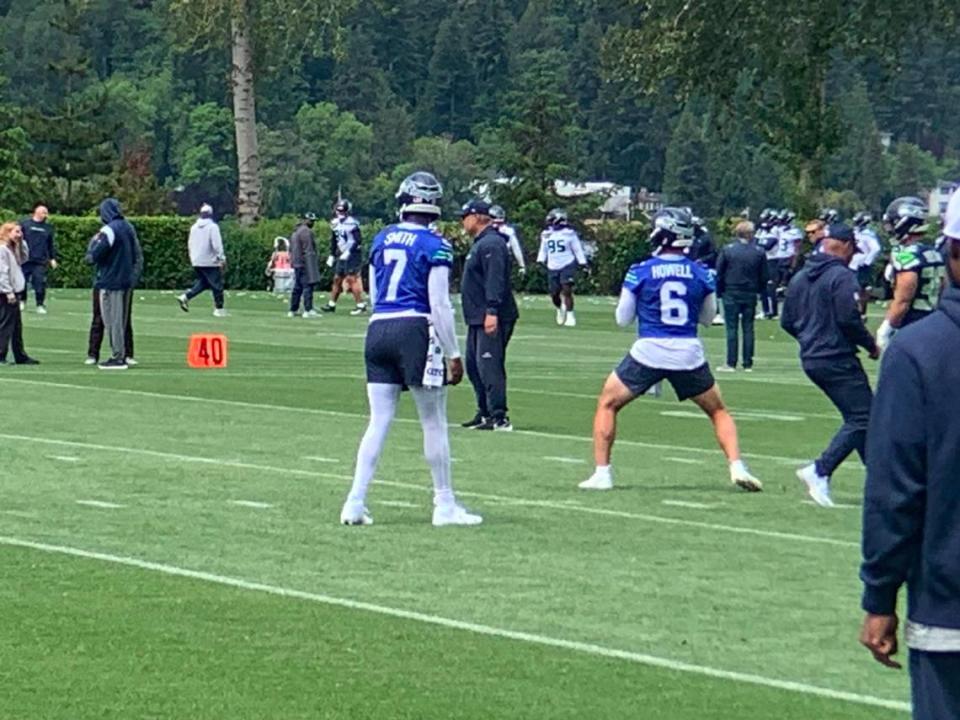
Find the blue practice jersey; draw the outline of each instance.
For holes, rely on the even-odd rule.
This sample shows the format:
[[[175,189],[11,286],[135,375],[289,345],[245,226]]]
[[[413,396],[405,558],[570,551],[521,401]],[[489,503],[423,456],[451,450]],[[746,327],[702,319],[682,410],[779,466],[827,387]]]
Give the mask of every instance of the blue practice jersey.
[[[416,314],[429,315],[431,311],[428,287],[428,280],[431,269],[438,266],[453,267],[453,249],[445,240],[426,227],[411,223],[401,223],[384,228],[374,239],[370,255],[370,264],[375,274],[376,296],[373,300],[375,314]]]
[[[715,291],[715,284],[707,269],[683,256],[671,256],[655,257],[630,267],[622,286],[636,295],[639,326],[638,335],[642,338],[695,338],[701,307],[705,298]]]

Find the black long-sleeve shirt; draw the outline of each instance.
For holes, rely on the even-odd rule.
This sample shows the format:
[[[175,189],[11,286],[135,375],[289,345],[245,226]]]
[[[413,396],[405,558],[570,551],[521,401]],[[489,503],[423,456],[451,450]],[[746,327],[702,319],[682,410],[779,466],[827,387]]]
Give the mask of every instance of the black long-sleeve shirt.
[[[465,263],[461,285],[461,292],[464,318],[466,325],[483,325],[486,314],[497,316],[503,321],[508,322],[515,321],[519,315],[511,286],[511,258],[505,238],[490,225],[477,237]]]
[[[54,240],[55,234],[54,228],[47,221],[39,222],[29,218],[21,222],[21,227],[25,241],[29,250],[29,256],[26,262],[46,265],[50,260],[57,260],[57,254]]]
[[[716,265],[717,277],[717,292],[720,297],[727,291],[759,294],[766,285],[768,278],[768,271],[765,253],[755,244],[737,241],[726,246],[720,251]]]

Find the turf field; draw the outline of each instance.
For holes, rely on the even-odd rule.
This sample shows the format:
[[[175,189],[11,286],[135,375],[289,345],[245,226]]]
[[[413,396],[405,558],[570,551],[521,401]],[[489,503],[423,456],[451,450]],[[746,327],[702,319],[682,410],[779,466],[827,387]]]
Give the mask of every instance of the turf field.
[[[691,404],[645,397],[624,413],[614,459],[619,489],[594,495],[575,488],[591,472],[589,437],[595,393],[633,338],[612,324],[612,299],[582,299],[576,329],[557,329],[545,298],[525,298],[509,362],[513,435],[452,431],[455,484],[463,503],[486,518],[481,528],[432,528],[430,481],[411,402],[405,400],[371,494],[372,528],[346,528],[337,524],[365,414],[362,349],[365,320],[342,314],[317,320],[286,319],[282,300],[259,293],[228,294],[229,319],[212,319],[209,296],[197,299],[189,316],[179,311],[171,293],[139,293],[134,312],[139,368],[109,374],[84,366],[89,291],[57,291],[44,318],[26,312],[26,348],[44,363],[38,367],[0,367],[0,458],[0,618],[0,718],[679,718],[904,718],[908,693],[906,676],[877,666],[857,644],[861,468],[852,460],[835,476],[834,511],[807,505],[792,471],[819,451],[838,423],[837,414],[799,372],[794,344],[770,322],[759,322],[757,371],[719,377],[725,396],[737,415],[746,459],[767,490],[752,496],[732,490],[708,423]],[[217,371],[188,370],[184,361],[189,333],[220,329],[230,337],[230,367]],[[466,385],[450,392],[451,422],[473,414],[472,393]],[[709,357],[721,361],[722,329],[707,332]]]

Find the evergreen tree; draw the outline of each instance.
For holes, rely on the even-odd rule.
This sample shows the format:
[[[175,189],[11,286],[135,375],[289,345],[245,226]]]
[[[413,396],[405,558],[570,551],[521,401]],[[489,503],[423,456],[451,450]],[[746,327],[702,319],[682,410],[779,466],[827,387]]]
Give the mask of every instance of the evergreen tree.
[[[458,13],[443,20],[439,27],[423,93],[417,107],[417,128],[422,133],[449,134],[457,138],[469,137],[474,121],[474,104],[476,97],[476,73],[461,44],[462,20]]]
[[[707,152],[702,128],[691,110],[687,108],[679,116],[666,151],[663,191],[667,202],[671,205],[689,206],[700,208],[710,204],[707,161]]]

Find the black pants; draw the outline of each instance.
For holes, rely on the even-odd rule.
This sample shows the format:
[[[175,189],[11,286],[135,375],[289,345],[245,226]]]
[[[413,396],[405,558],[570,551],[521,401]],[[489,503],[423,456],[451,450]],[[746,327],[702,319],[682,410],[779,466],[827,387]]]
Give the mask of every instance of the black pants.
[[[27,286],[32,286],[35,296],[37,306],[43,306],[45,303],[46,285],[47,267],[46,263],[28,262],[22,265],[22,269]],[[27,293],[26,288],[22,294],[22,299],[26,301]]]
[[[194,269],[196,276],[196,280],[194,284],[186,294],[187,299],[191,300],[206,290],[210,290],[213,294],[215,307],[222,310],[224,303],[224,283],[222,270],[218,267],[196,267],[195,265]]]
[[[508,414],[505,361],[507,347],[512,335],[515,323],[501,321],[497,333],[491,337],[486,334],[482,325],[470,325],[468,329],[466,360],[466,372],[475,392],[479,414],[485,417],[491,417],[498,420],[504,418]]]
[[[960,718],[960,652],[938,653],[909,650],[909,666],[912,688],[913,716],[914,720],[943,720],[949,718]]]
[[[12,350],[13,361],[19,363],[25,361],[28,357],[24,348],[22,330],[22,319],[18,299],[11,303],[5,295],[0,295],[0,360],[5,360],[7,356],[8,345]]]
[[[295,268],[294,273],[294,286],[291,294],[290,311],[295,312],[299,310],[301,295],[303,299],[304,311],[306,312],[314,310],[313,298],[314,292],[314,285],[306,282],[307,275],[305,268]]]
[[[738,360],[739,331],[742,327],[743,339],[743,368],[752,368],[755,345],[755,337],[754,328],[757,298],[755,293],[731,291],[727,290],[722,298],[726,333],[726,362],[729,367],[736,367]]]
[[[841,413],[844,422],[816,463],[816,471],[820,476],[830,477],[841,463],[854,451],[864,460],[867,429],[872,398],[872,391],[867,377],[859,360],[855,356],[804,364],[804,372],[829,398]]]
[[[764,315],[768,317],[776,317],[778,314],[778,308],[777,289],[779,278],[779,259],[767,259],[768,280],[763,292],[762,301]]]
[[[92,319],[89,334],[88,349],[87,356],[99,360],[105,329],[100,306],[100,291],[94,289],[92,295]],[[134,340],[132,324],[132,303],[134,290],[127,290],[124,298],[125,306],[125,332],[124,337],[126,358],[134,358]]]

